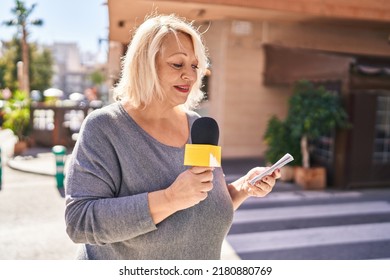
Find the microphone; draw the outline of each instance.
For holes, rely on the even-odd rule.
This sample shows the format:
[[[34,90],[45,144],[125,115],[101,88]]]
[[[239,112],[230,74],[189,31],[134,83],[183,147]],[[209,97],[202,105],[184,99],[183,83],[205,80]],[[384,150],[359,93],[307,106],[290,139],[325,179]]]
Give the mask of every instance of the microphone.
[[[221,148],[218,144],[219,136],[219,128],[217,122],[213,118],[207,117],[202,117],[195,120],[191,128],[191,136],[192,144],[185,144],[184,165],[189,166],[219,167],[221,166]]]

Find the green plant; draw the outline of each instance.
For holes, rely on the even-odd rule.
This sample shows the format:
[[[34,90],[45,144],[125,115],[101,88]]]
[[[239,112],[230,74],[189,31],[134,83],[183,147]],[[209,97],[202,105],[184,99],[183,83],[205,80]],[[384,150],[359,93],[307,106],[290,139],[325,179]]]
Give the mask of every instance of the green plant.
[[[287,153],[289,153],[294,157],[294,161],[293,161],[288,165],[298,165],[301,161],[301,156],[299,142],[296,138],[291,137],[291,132],[285,122],[283,122],[274,116],[269,119],[266,131],[263,138],[267,146],[267,149],[265,153],[265,159],[267,162],[274,163]]]
[[[98,70],[95,70],[91,73],[90,73],[88,77],[90,81],[91,81],[94,86],[99,86],[104,83],[105,79],[105,75],[102,70],[96,69]]]
[[[310,167],[310,153],[308,144],[310,140],[314,140],[321,136],[326,134],[335,128],[345,128],[349,126],[347,114],[342,105],[339,96],[332,93],[321,86],[317,87],[312,83],[303,79],[295,84],[293,94],[289,101],[289,112],[286,120],[286,124],[291,132],[291,138],[300,139],[301,152],[302,156],[302,163],[303,167],[308,168]]]
[[[6,103],[4,109],[4,117],[3,128],[10,128],[19,139],[20,141],[26,139],[28,135],[29,126],[30,120],[30,100],[27,94],[23,91],[15,91],[10,99]]]

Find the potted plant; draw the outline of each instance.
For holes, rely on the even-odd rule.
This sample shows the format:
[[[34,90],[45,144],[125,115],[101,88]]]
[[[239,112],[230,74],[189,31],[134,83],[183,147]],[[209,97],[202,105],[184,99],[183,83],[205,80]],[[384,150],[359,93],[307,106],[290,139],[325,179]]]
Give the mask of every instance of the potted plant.
[[[3,117],[4,121],[2,127],[11,129],[18,138],[18,141],[15,145],[15,154],[20,154],[23,150],[27,148],[29,127],[30,121],[30,100],[28,96],[25,92],[21,91],[15,91],[10,99],[7,100],[4,107],[4,113]]]
[[[272,164],[279,160],[283,156],[287,153],[289,153],[294,157],[294,161],[285,166],[281,170],[281,181],[292,181],[294,178],[294,172],[295,166],[300,164],[301,160],[301,156],[299,142],[291,137],[291,132],[285,122],[279,120],[276,116],[272,116],[268,122],[266,131],[263,138],[267,146],[267,149],[265,153],[265,158],[266,162]]]
[[[292,137],[299,140],[302,159],[302,166],[295,169],[295,179],[296,183],[308,189],[313,188],[313,189],[324,188],[326,185],[326,171],[324,167],[312,167],[310,163],[310,155],[309,142],[318,138],[328,133],[333,129],[338,128],[345,128],[349,125],[347,120],[348,116],[341,103],[339,96],[327,90],[322,86],[317,87],[312,83],[305,80],[301,80],[296,83],[294,87],[293,94],[289,101],[289,112],[286,120],[286,124],[289,128]]]

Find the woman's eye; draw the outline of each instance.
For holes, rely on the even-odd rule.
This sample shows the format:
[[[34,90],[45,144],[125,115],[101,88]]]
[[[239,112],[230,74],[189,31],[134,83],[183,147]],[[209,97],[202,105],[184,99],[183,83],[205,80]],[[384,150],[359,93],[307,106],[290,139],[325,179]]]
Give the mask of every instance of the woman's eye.
[[[172,67],[176,69],[181,69],[183,66],[183,64],[181,63],[172,63]],[[191,64],[192,69],[196,70],[198,69],[198,65],[193,64],[192,66]]]
[[[180,64],[174,63],[171,65],[175,68],[180,69],[183,65],[184,64]]]

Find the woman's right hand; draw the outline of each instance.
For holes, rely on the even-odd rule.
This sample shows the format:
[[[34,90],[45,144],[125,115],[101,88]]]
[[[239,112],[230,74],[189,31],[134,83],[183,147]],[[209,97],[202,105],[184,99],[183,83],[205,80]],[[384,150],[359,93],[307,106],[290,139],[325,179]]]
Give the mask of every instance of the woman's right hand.
[[[191,167],[185,171],[180,174],[172,184],[172,185],[165,189],[165,195],[173,208],[175,212],[181,210],[194,206],[207,198],[208,192],[212,190],[213,186],[212,179],[213,181],[213,172],[214,168],[210,167]]]
[[[178,175],[176,179],[168,188],[148,193],[149,210],[154,223],[157,224],[159,223],[174,213],[180,210],[186,209],[193,206],[206,199],[209,191],[213,188],[212,179],[213,181],[213,168],[209,167],[193,167]]]

